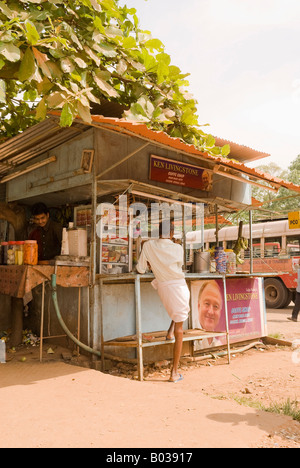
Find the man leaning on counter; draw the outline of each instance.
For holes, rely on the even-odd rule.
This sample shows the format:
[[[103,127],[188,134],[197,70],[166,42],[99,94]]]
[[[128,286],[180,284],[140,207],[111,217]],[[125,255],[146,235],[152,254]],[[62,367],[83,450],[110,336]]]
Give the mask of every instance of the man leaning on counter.
[[[29,240],[36,240],[38,245],[38,257],[39,261],[47,261],[52,259],[56,256],[60,255],[61,251],[62,233],[62,226],[51,219],[48,207],[43,203],[38,203],[32,206],[32,215],[35,226],[29,235]]]

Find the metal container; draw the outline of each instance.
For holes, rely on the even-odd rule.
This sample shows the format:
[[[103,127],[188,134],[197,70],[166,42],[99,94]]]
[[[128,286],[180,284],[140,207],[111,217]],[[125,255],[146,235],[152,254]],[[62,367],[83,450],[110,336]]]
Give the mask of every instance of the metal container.
[[[194,272],[197,273],[209,273],[210,271],[210,252],[195,252],[194,255]]]
[[[4,341],[0,339],[0,363],[6,363],[6,352],[5,341]]]

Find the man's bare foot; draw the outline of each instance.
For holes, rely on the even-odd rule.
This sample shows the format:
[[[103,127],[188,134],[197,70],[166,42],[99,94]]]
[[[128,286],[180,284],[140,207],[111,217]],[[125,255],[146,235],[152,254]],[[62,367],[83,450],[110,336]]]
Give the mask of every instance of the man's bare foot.
[[[169,381],[169,382],[176,383],[182,380],[183,380],[183,378],[182,374],[178,373],[176,374],[171,374]]]
[[[168,341],[174,340],[175,336],[174,338],[174,334],[167,334],[166,339]]]

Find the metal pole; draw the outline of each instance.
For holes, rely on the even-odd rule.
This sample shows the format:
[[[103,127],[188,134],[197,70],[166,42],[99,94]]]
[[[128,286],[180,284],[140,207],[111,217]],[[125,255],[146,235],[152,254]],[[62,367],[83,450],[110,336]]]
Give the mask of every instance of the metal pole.
[[[80,323],[81,305],[81,287],[79,287],[78,290],[78,307],[77,324],[77,338],[79,342],[80,340]],[[80,351],[80,349],[78,345],[77,350],[77,354],[79,357]]]
[[[137,348],[138,373],[139,380],[142,381],[143,379],[143,357],[142,342],[141,319],[141,302],[140,279],[140,275],[137,275],[135,279],[135,292],[136,314],[136,324]]]
[[[219,232],[218,215],[218,206],[216,203],[215,208],[215,219],[216,229],[215,233],[216,239],[216,245],[218,248],[219,242],[219,238],[218,234]]]
[[[249,239],[250,245],[250,274],[253,274],[253,239],[252,222],[252,211],[250,208],[249,213],[249,233],[250,241]]]
[[[92,336],[92,347],[95,351],[97,348],[99,332],[99,319],[97,311],[97,307],[95,295],[96,271],[96,220],[97,198],[97,184],[95,172],[95,164],[93,167],[92,190],[92,230],[91,234],[90,271],[90,289],[89,300],[91,320]],[[93,355],[93,359],[97,359],[96,355]]]
[[[43,334],[44,316],[44,310],[45,292],[45,283],[43,280],[42,287],[42,300],[41,311],[41,315],[40,334],[40,362],[42,362],[43,341]]]
[[[228,356],[228,364],[230,364],[230,357],[231,359],[230,352],[230,346],[229,327],[228,314],[227,297],[226,278],[224,274],[223,278],[224,294],[225,313],[226,329],[227,346]]]
[[[99,291],[100,299],[99,297],[100,311],[100,319],[101,347],[101,368],[103,372],[104,370],[104,337],[103,318],[103,280],[100,280],[99,289],[100,287]]]

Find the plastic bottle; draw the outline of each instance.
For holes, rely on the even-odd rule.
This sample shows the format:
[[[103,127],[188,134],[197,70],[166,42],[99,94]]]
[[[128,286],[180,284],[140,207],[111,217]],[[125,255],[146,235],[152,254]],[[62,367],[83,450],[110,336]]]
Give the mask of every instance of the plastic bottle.
[[[7,265],[15,265],[15,260],[16,242],[14,241],[10,241],[8,242],[7,259]]]
[[[229,274],[236,274],[236,255],[232,249],[227,249],[225,250],[226,258],[226,272]]]
[[[62,238],[61,251],[61,255],[69,255],[69,245],[68,236],[68,232],[66,228],[63,228]]]
[[[18,265],[23,265],[24,261],[24,241],[18,241],[16,242],[15,259],[15,264]]]
[[[226,273],[226,255],[224,251],[223,247],[216,247],[215,250],[215,255],[214,255],[216,263],[216,270],[220,273]]]

